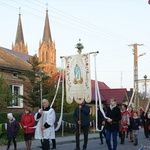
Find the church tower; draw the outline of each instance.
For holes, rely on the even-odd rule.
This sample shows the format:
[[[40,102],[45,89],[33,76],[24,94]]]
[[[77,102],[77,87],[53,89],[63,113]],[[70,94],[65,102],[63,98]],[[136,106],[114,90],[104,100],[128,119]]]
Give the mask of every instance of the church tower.
[[[25,46],[24,41],[24,39],[22,26],[21,19],[21,14],[19,13],[18,25],[17,30],[15,44],[12,44],[12,50],[18,52],[25,54],[28,54],[28,50],[27,43]]]
[[[51,34],[49,21],[48,10],[46,10],[46,14],[45,23],[43,37],[42,41],[39,42],[39,48],[38,53],[39,61],[42,62],[42,67],[43,67],[45,72],[50,76],[54,75],[56,72],[56,55],[55,42],[52,41],[52,39]]]

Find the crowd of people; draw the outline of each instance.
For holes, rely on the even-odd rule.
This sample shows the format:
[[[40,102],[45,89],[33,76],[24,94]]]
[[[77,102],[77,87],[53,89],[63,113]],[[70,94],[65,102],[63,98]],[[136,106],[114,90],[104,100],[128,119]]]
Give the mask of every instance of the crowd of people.
[[[100,140],[100,144],[106,143],[109,150],[117,150],[117,140],[118,134],[120,139],[120,144],[125,144],[125,139],[129,137],[134,146],[138,146],[138,134],[140,129],[142,125],[144,126],[145,136],[150,139],[150,109],[145,113],[143,109],[141,116],[139,115],[137,111],[133,110],[132,106],[127,106],[124,102],[119,107],[115,98],[110,98],[110,104],[106,107],[102,104],[101,106],[105,115],[105,117],[100,108],[97,109],[98,118],[97,122],[98,127]],[[55,128],[56,115],[54,109],[50,107],[49,101],[46,99],[42,99],[42,108],[37,111],[34,116],[31,112],[31,108],[27,107],[25,108],[19,124],[19,122],[15,120],[12,113],[8,113],[7,116],[8,120],[7,125],[7,137],[8,139],[7,150],[9,150],[12,139],[14,146],[14,150],[17,150],[17,145],[16,138],[18,129],[21,124],[21,126],[23,131],[24,139],[26,147],[26,150],[31,150],[32,142],[32,138],[39,139],[41,142],[41,149],[44,150],[56,149]],[[76,107],[73,114],[73,118],[76,123],[76,132],[75,137],[76,145],[75,150],[80,150],[80,135],[83,131],[84,138],[82,150],[86,150],[88,143],[88,135],[90,123],[90,107],[83,102]],[[50,138],[52,141],[52,146],[50,149]],[[36,128],[35,126],[36,123]]]

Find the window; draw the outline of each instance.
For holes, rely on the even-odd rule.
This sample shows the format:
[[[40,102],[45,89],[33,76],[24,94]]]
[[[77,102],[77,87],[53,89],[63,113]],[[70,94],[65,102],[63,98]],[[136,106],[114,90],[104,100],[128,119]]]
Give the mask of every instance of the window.
[[[42,52],[42,60],[44,63],[44,52]]]
[[[13,78],[18,78],[18,74],[17,73],[13,73]]]
[[[13,96],[12,105],[12,107],[20,107],[18,108],[23,107],[23,99],[19,97],[19,95],[23,95],[23,85],[10,85]]]

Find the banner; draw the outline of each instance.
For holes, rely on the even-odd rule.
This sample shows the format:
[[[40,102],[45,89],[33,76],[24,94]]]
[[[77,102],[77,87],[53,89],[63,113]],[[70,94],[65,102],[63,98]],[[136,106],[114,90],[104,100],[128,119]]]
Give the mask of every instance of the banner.
[[[66,57],[65,56],[66,66],[65,70],[66,82],[66,97],[67,103],[71,104],[73,101],[74,100],[79,104],[81,104],[84,100],[88,103],[91,102],[91,85],[90,68],[90,54],[76,54],[78,55],[74,55]]]

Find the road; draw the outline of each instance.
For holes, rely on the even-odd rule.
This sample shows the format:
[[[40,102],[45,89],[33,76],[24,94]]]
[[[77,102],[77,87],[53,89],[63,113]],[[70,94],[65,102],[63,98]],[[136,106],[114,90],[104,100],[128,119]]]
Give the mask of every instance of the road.
[[[140,129],[139,136],[139,142],[138,146],[134,146],[132,142],[129,141],[129,138],[127,138],[125,139],[125,143],[124,145],[120,144],[120,140],[118,137],[118,145],[117,150],[139,150],[139,149],[141,146],[141,144],[148,147],[147,149],[145,148],[144,150],[150,150],[150,141],[149,139],[145,137],[143,130],[144,129]],[[75,148],[75,137],[73,136],[69,136],[67,137],[60,137],[56,138],[57,146],[57,150],[74,150]],[[108,150],[106,143],[105,143],[102,145],[100,145],[99,134],[97,133],[93,133],[95,134],[91,134],[90,133],[89,138],[87,150]],[[39,146],[41,145],[39,140],[33,140],[32,145],[32,146],[31,150],[41,150],[41,148]],[[16,150],[26,150],[25,146],[25,142],[23,141],[18,143],[18,149]],[[81,139],[82,139],[80,143],[82,149],[83,141],[83,135],[81,135]],[[0,146],[0,150],[6,150],[6,146]],[[13,145],[11,145],[10,150],[14,150]]]

